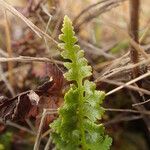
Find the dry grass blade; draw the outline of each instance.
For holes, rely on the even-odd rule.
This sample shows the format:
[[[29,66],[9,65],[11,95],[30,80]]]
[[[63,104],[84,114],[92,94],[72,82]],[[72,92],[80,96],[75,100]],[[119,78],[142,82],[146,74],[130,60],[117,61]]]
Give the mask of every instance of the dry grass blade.
[[[36,26],[24,16],[22,14],[9,4],[3,0],[0,0],[0,5],[4,8],[8,10],[12,13],[17,16],[27,24],[41,39],[41,36],[43,36],[50,40],[51,41],[56,45],[58,44],[57,41],[56,41],[43,31]]]

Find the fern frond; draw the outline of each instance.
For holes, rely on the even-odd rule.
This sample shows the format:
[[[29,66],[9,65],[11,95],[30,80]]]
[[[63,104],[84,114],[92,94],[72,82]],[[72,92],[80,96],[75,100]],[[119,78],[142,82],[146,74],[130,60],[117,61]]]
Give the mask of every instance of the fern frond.
[[[87,61],[84,57],[84,51],[80,49],[80,47],[76,44],[77,40],[74,33],[72,23],[70,19],[66,15],[63,23],[62,34],[58,38],[64,43],[60,43],[59,46],[63,51],[61,54],[64,59],[69,60],[63,64],[69,70],[64,75],[67,80],[75,82],[70,86],[69,91],[65,95],[64,100],[64,104],[59,110],[59,118],[52,123],[51,127],[53,130],[52,135],[53,141],[56,145],[56,149],[67,150],[76,150],[80,149],[87,150],[93,150],[97,149],[104,150],[109,150],[111,145],[112,139],[105,134],[105,130],[102,124],[98,124],[97,120],[101,119],[104,112],[104,109],[100,106],[103,102],[105,96],[104,92],[95,90],[96,86],[94,83],[84,79],[92,74],[91,71],[92,70],[90,66],[89,67]]]
[[[74,36],[75,32],[74,34],[72,23],[70,19],[66,16],[64,18],[64,22],[62,30],[63,34],[62,33],[59,37],[60,40],[64,42],[65,43],[61,43],[60,42],[59,47],[65,50],[62,52],[62,56],[64,59],[68,59],[72,62],[68,62],[64,63],[65,67],[69,70],[68,71],[65,75],[66,79],[69,81],[74,81],[81,80],[81,81],[86,77],[90,76],[91,74],[91,67],[87,65],[87,60],[82,56],[84,56],[84,52],[82,49],[81,51],[79,46],[75,44],[77,42],[77,38]]]

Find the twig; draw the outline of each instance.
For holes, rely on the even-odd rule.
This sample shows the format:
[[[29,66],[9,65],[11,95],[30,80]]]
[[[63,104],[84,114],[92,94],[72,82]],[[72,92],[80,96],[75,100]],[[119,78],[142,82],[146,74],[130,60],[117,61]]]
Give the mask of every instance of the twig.
[[[64,64],[60,61],[56,60],[52,60],[48,58],[44,57],[36,57],[22,56],[18,56],[20,57],[6,58],[2,57],[0,58],[0,62],[10,62],[8,61],[17,62],[35,62],[33,61],[37,62],[35,61],[40,62],[47,62],[54,63],[54,62],[61,65]]]
[[[5,22],[5,27],[6,41],[6,45],[9,58],[10,57],[12,57],[13,53],[12,55],[13,51],[12,53],[11,43],[11,39],[10,30],[9,23],[6,10],[4,10]],[[13,63],[12,62],[8,62],[8,67],[9,77],[9,81],[12,87],[13,87],[13,81],[14,83],[12,71],[13,67]]]
[[[125,117],[121,116],[120,118],[120,115],[118,119],[118,117],[111,120],[102,124],[104,124],[104,126],[108,126],[115,123],[119,123],[125,121],[130,121],[142,119],[142,116],[140,115],[138,116],[127,116]]]
[[[128,85],[132,84],[150,75],[150,72],[148,72],[144,74],[126,83],[118,87],[107,93],[106,94],[107,96],[112,94],[127,86]]]
[[[150,115],[150,111],[140,111],[129,109],[122,109],[108,108],[104,108],[105,111],[118,112],[124,112],[133,113],[140,114],[138,113],[146,115]]]
[[[49,134],[51,134],[49,133],[53,130],[51,128],[47,130],[47,131],[42,134],[41,138],[43,138]]]
[[[130,0],[131,11],[130,16],[130,33],[131,39],[132,39],[137,43],[139,43],[139,33],[138,35],[139,27],[139,18],[140,8],[139,10],[140,6],[140,0]],[[135,46],[135,49],[131,44],[130,49],[130,54],[131,62],[135,63],[139,62],[139,55],[138,50]],[[142,101],[142,98],[146,99],[145,98],[143,95],[141,98],[141,94],[142,93],[138,92],[140,96],[139,100],[137,97],[137,94],[133,93],[131,95],[132,100],[136,103]],[[150,134],[150,124],[149,122],[150,118],[149,116],[145,116],[144,114],[141,114],[149,132]],[[131,77],[135,78],[139,76],[140,74],[140,68],[138,67],[136,67],[132,69],[133,76]],[[146,109],[144,106],[140,105],[140,108],[138,105],[137,109],[143,111],[147,110]],[[139,80],[137,83],[137,86],[141,87],[141,83]],[[147,67],[145,69],[146,74],[145,75],[147,74],[147,76],[149,72],[147,72]],[[144,73],[142,76],[144,77]],[[149,138],[150,140],[150,135]],[[144,53],[144,50],[143,51]]]
[[[42,131],[45,118],[47,114],[47,113],[54,114],[57,112],[53,111],[53,109],[43,109],[42,117],[40,123],[36,138],[34,146],[34,150],[38,150],[39,148],[41,139],[41,135]]]
[[[150,116],[147,116],[143,114],[141,114],[144,121],[147,127],[148,133],[148,138],[150,138],[149,136],[150,130],[150,123],[149,119],[150,121]],[[133,92],[132,94],[129,90],[129,93],[133,102],[135,103],[140,102],[139,99],[138,100],[135,96],[134,98]],[[136,108],[138,111],[146,111],[146,108],[142,105],[137,105]]]
[[[39,148],[41,138],[41,134],[44,122],[46,114],[46,109],[43,110],[43,111],[41,120],[39,128],[37,134],[34,146],[34,150],[38,150]]]
[[[118,73],[126,70],[131,69],[137,66],[144,65],[148,65],[146,64],[150,63],[150,58],[146,59],[135,64],[132,64],[125,66],[117,68],[116,68],[114,72],[110,73],[109,74],[104,76],[105,77],[99,77],[93,82],[99,82],[104,79],[108,78]],[[122,59],[117,59],[120,61],[122,61]]]
[[[136,86],[130,85],[126,85],[125,88],[128,88],[135,91],[139,91],[145,94],[150,95],[150,91],[146,90],[147,89],[140,88]],[[104,79],[100,81],[108,83],[111,84],[120,86],[125,84],[122,82],[120,82],[112,80],[106,79]]]
[[[30,120],[31,119],[26,119],[26,121],[31,130],[35,133],[36,133],[35,127],[34,126]]]
[[[27,128],[13,122],[9,121],[7,121],[6,124],[7,125],[14,127],[21,130],[29,133],[33,135],[35,135],[35,133]],[[0,117],[0,122],[3,123],[2,119]]]
[[[44,150],[49,150],[49,149],[51,142],[51,136],[49,134],[49,138],[45,147]]]
[[[146,101],[134,104],[132,104],[133,107],[145,104],[146,103],[150,102],[150,99],[146,100]]]

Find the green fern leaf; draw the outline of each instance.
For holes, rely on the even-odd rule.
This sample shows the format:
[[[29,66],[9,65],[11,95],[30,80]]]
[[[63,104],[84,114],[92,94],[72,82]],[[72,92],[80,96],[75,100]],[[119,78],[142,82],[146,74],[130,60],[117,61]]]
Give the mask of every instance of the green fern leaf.
[[[65,67],[69,70],[68,71],[65,75],[66,79],[69,81],[76,81],[79,77],[81,81],[86,77],[87,77],[91,75],[91,67],[87,65],[87,60],[82,56],[84,56],[84,52],[82,49],[81,51],[79,46],[75,44],[77,42],[77,38],[73,35],[76,33],[74,33],[71,20],[66,16],[64,18],[64,22],[62,30],[63,34],[62,33],[59,37],[60,40],[64,42],[64,43],[59,44],[59,47],[63,49],[65,49],[66,50],[62,52],[62,56],[64,59],[68,59],[72,62],[68,62],[64,63]]]
[[[67,60],[63,65],[69,70],[64,75],[67,80],[75,82],[70,86],[69,91],[65,95],[64,100],[64,104],[59,110],[59,118],[52,123],[51,127],[53,130],[52,135],[53,141],[56,145],[56,149],[67,150],[76,150],[80,149],[87,150],[93,150],[97,149],[104,150],[109,150],[111,145],[112,139],[105,134],[105,130],[102,124],[97,123],[103,116],[104,110],[101,106],[105,97],[104,92],[95,90],[96,86],[94,83],[84,79],[92,74],[91,71],[92,70],[90,66],[89,67],[87,61],[84,57],[84,51],[79,49],[81,48],[76,44],[77,40],[74,33],[71,20],[66,16],[64,18],[62,33],[58,38],[64,43],[60,43],[59,46],[63,51],[61,54],[63,58]]]

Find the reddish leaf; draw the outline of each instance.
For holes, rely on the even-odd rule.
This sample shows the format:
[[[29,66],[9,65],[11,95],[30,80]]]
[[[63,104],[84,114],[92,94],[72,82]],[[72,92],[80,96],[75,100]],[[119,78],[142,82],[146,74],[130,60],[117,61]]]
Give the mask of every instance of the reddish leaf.
[[[15,97],[10,99],[6,98],[8,97],[1,96],[0,99],[0,116],[4,121],[9,120],[16,120],[14,121],[24,120],[32,116],[36,116],[43,108],[56,108],[56,99],[58,99],[61,94],[61,90],[63,86],[63,75],[61,71],[55,66],[50,64],[48,72],[49,70],[49,77],[52,77],[52,79],[40,86],[35,90],[34,91],[32,90],[21,93]],[[49,101],[41,100],[40,99],[41,96],[45,96],[49,98],[51,100]],[[41,104],[42,102],[42,105],[38,105],[39,103]],[[54,98],[51,97],[55,97],[55,99]],[[50,120],[52,119],[47,119]]]
[[[30,94],[30,91],[27,91],[27,92],[20,94],[17,96],[11,99],[5,98],[1,98],[0,107],[0,116],[4,121],[9,120],[24,120],[28,115],[28,114],[32,108],[36,106],[37,102],[34,100],[29,98],[28,94]]]

